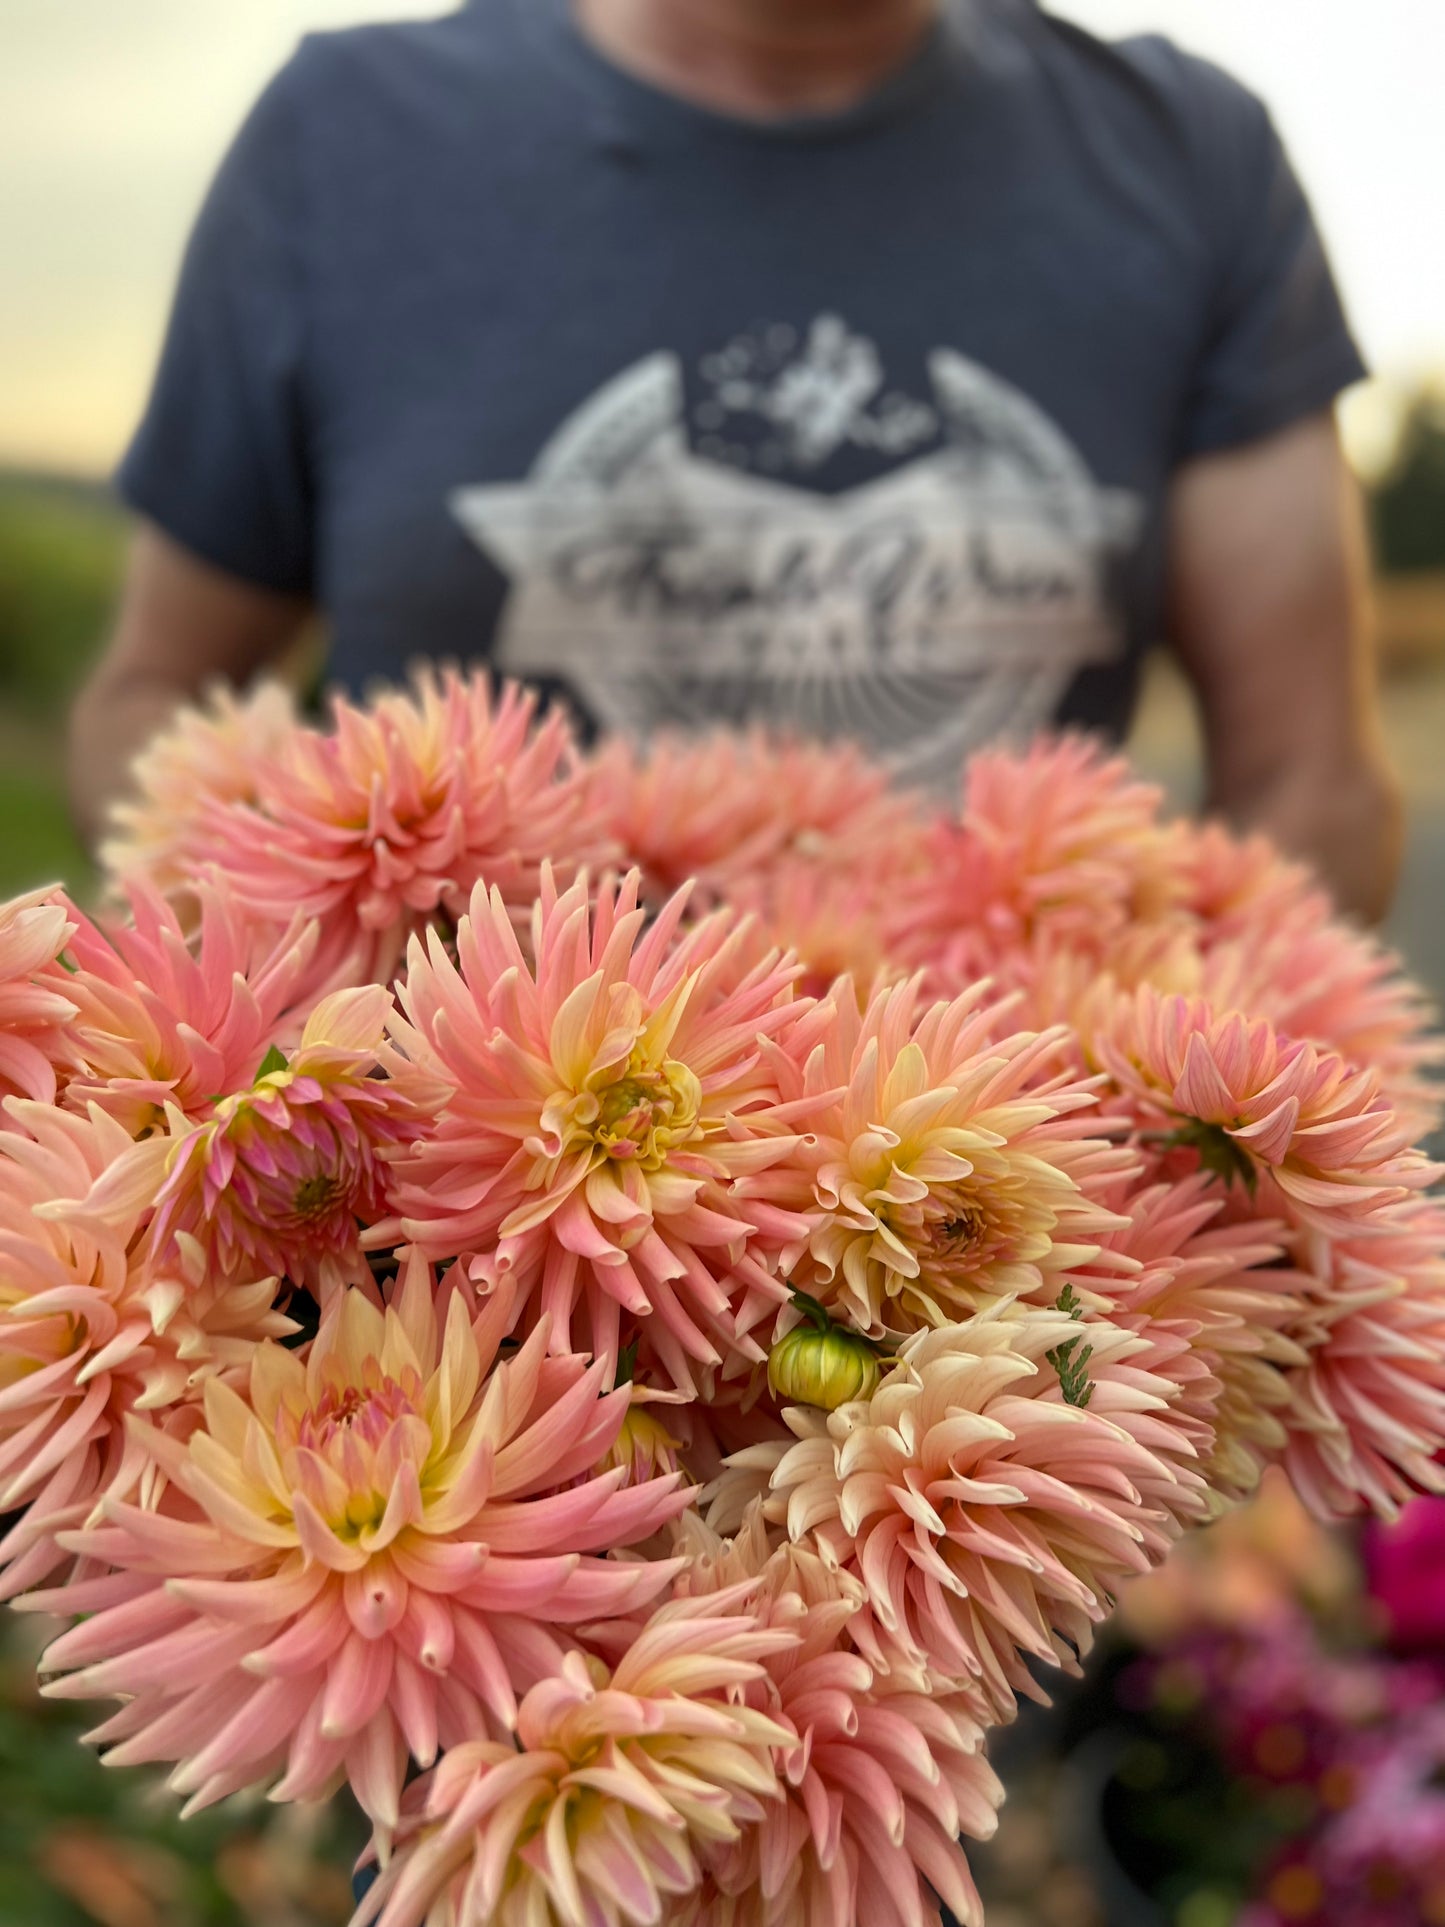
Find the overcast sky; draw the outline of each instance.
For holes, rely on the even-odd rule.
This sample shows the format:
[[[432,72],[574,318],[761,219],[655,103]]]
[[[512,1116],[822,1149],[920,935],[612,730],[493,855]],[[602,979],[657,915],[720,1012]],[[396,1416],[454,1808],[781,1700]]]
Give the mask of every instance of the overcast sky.
[[[210,173],[250,99],[304,30],[368,18],[439,11],[432,0],[0,0],[0,460],[101,471],[114,461],[144,397],[183,238]],[[1403,373],[1445,364],[1445,250],[1440,209],[1445,182],[1445,124],[1438,93],[1445,62],[1445,0],[1057,0],[1057,8],[1106,33],[1159,29],[1230,67],[1268,98],[1311,188],[1368,353],[1377,367]]]

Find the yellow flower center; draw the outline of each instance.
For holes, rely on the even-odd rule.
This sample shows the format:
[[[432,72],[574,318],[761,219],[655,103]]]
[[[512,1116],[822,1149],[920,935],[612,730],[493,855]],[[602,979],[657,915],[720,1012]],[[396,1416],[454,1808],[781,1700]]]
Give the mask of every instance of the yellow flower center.
[[[317,1173],[307,1178],[297,1188],[294,1198],[295,1216],[304,1221],[309,1221],[326,1216],[344,1190],[342,1182],[333,1175]]]
[[[398,1456],[411,1459],[421,1471],[430,1455],[433,1435],[424,1414],[425,1389],[416,1371],[405,1371],[400,1381],[382,1375],[370,1365],[364,1385],[335,1382],[326,1387],[317,1401],[293,1423],[295,1451],[322,1461],[328,1472],[321,1473],[303,1456],[294,1464],[296,1481],[339,1535],[349,1537],[378,1526],[385,1514]],[[345,1498],[341,1501],[336,1478],[345,1486]]]
[[[668,1058],[659,1066],[651,1066],[635,1052],[624,1076],[596,1093],[597,1115],[590,1128],[594,1143],[610,1158],[637,1162],[650,1170],[662,1166],[671,1151],[698,1135],[702,1091],[694,1074],[684,1065]]]

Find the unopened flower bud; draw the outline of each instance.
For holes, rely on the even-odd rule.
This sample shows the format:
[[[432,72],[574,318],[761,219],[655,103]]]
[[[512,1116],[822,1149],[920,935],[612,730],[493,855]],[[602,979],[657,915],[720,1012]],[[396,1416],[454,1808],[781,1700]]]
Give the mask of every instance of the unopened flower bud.
[[[800,1326],[775,1343],[769,1355],[768,1375],[771,1392],[783,1402],[810,1405],[830,1412],[853,1400],[870,1397],[880,1382],[880,1367],[875,1351],[863,1338],[836,1325],[824,1330],[810,1322]]]

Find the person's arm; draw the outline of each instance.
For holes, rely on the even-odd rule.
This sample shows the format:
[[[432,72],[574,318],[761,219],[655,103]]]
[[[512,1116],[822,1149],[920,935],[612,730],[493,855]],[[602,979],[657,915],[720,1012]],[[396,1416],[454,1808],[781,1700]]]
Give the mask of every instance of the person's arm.
[[[1200,700],[1209,773],[1208,806],[1239,825],[1266,831],[1287,851],[1311,861],[1343,909],[1373,922],[1387,911],[1397,878],[1403,845],[1403,802],[1383,744],[1370,619],[1368,554],[1359,491],[1345,464],[1333,415],[1323,412],[1253,444],[1195,458],[1179,471],[1171,493],[1169,535],[1169,636]]]
[[[73,815],[84,839],[93,845],[103,829],[108,805],[124,792],[132,757],[177,708],[217,679],[241,683],[282,659],[298,636],[310,610],[306,600],[279,594],[217,569],[169,538],[153,524],[142,522],[134,539],[119,614],[110,642],[72,710],[69,741],[69,784]]]

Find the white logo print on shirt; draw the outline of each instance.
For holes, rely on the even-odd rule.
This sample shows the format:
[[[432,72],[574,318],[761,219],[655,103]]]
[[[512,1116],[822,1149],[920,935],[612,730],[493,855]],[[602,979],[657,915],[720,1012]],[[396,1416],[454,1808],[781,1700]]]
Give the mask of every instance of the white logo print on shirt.
[[[824,316],[801,344],[782,326],[741,336],[701,368],[708,395],[694,410],[697,451],[688,446],[682,368],[672,354],[653,355],[603,387],[546,444],[526,485],[461,489],[451,503],[463,526],[512,578],[494,658],[502,673],[563,678],[605,727],[640,737],[661,726],[761,723],[817,736],[853,736],[914,783],[947,784],[977,743],[1045,725],[1080,668],[1119,656],[1122,624],[1109,592],[1109,567],[1138,534],[1138,499],[1100,490],[1074,447],[1025,395],[949,349],[931,355],[932,406],[887,391],[875,346]],[[845,494],[825,495],[740,469],[727,430],[747,417],[764,435],[751,450],[760,468],[807,471],[844,444],[872,447],[901,465]],[[945,446],[905,459],[942,430]]]

